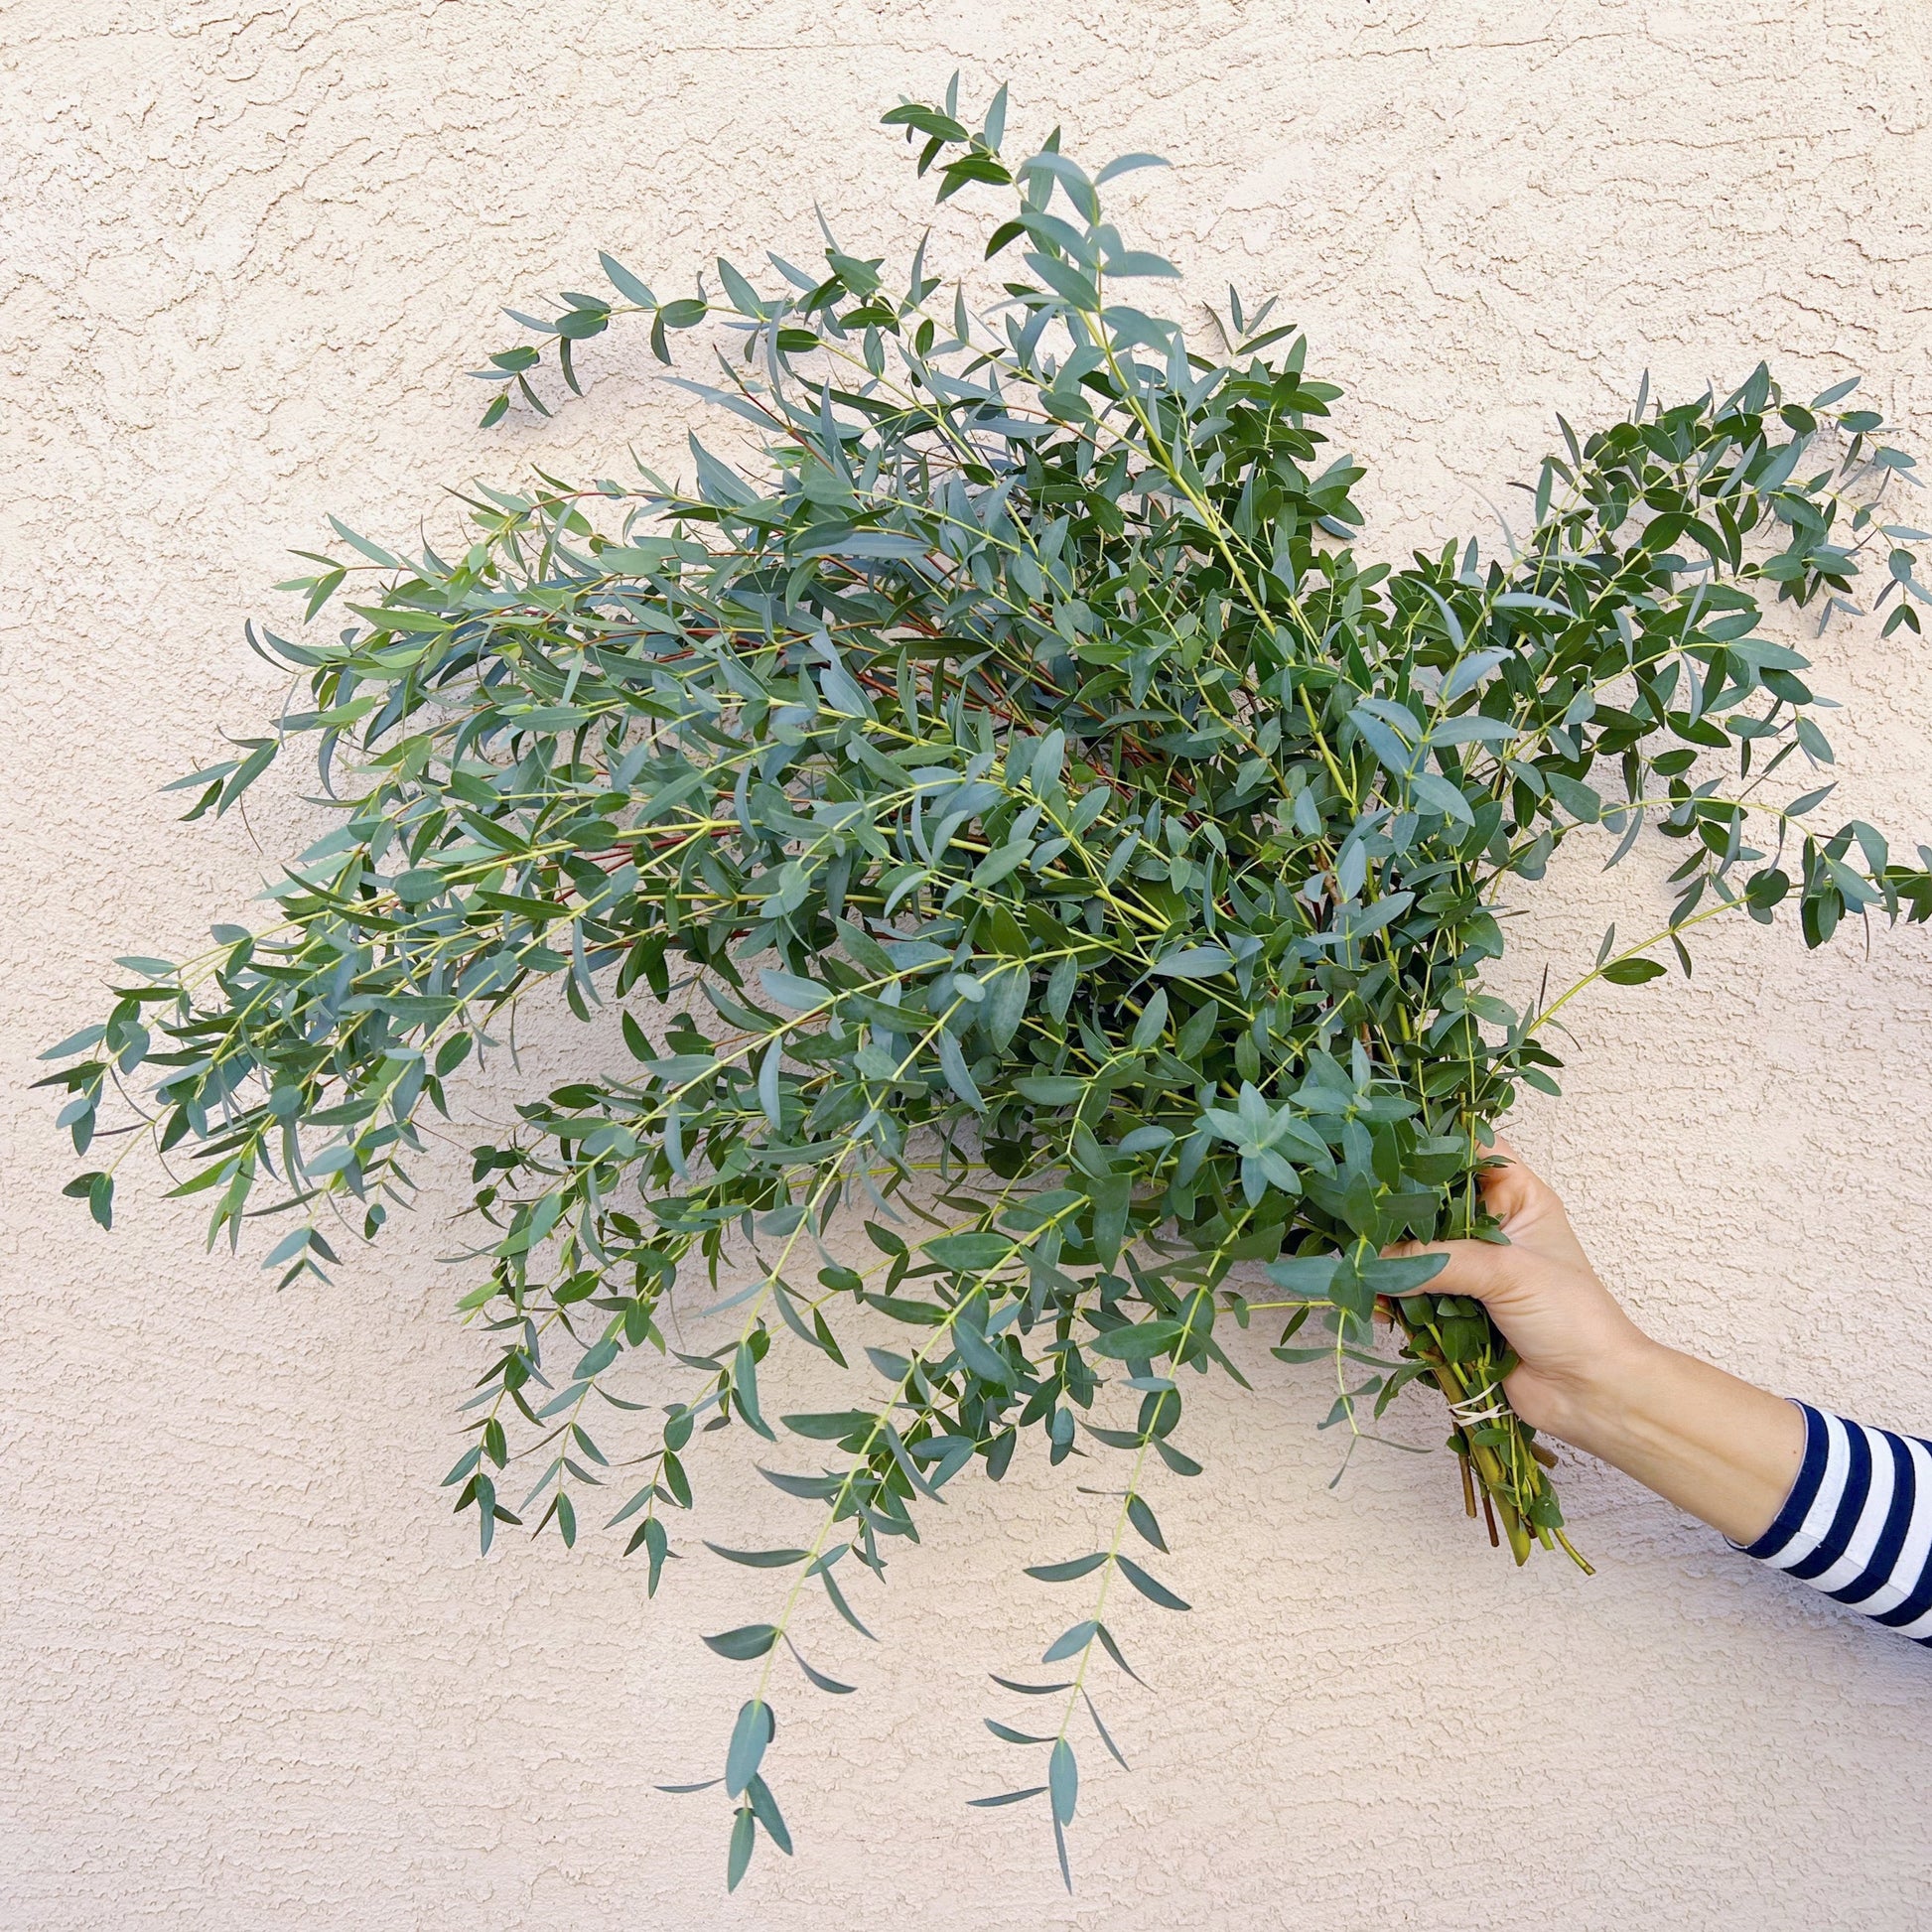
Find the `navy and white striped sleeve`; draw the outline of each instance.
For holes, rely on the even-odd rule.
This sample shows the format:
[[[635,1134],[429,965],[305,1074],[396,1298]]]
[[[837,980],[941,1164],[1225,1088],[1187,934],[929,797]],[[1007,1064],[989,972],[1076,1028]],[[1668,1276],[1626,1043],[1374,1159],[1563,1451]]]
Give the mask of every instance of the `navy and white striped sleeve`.
[[[1789,1573],[1909,1639],[1932,1647],[1932,1444],[1853,1422],[1798,1403],[1806,1422],[1806,1447],[1799,1474],[1776,1519],[1756,1542],[1738,1546],[1744,1554]]]

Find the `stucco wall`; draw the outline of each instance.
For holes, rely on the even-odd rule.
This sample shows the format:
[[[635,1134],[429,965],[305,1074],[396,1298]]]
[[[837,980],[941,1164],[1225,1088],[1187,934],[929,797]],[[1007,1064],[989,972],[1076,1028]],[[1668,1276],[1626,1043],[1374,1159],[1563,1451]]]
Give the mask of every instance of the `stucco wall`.
[[[1125,1611],[1152,1688],[1109,1685],[1105,1708],[1134,1774],[1089,1753],[1069,1901],[1037,1812],[969,1813],[962,1799],[1016,1781],[985,1671],[1023,1668],[1069,1610],[1018,1570],[1079,1549],[1098,1503],[1029,1459],[997,1493],[968,1482],[872,1605],[879,1651],[832,1626],[815,1646],[861,1696],[786,1695],[773,1771],[801,1846],[725,1901],[719,1808],[651,1788],[715,1768],[742,1679],[694,1636],[757,1612],[755,1576],[689,1562],[653,1604],[610,1538],[476,1551],[436,1489],[480,1345],[451,1319],[449,1195],[328,1289],[273,1293],[252,1256],[202,1255],[196,1216],[143,1168],[110,1238],[56,1193],[72,1169],[26,1080],[33,1051],[87,1020],[109,955],[179,947],[237,910],[305,813],[289,795],[213,829],[178,826],[156,786],[262,717],[275,688],[238,633],[330,513],[403,536],[466,477],[609,470],[629,442],[669,450],[683,413],[630,350],[585,357],[606,379],[554,424],[481,435],[466,367],[508,339],[495,306],[582,281],[600,245],[666,282],[772,239],[806,251],[815,199],[849,235],[912,233],[923,202],[875,116],[903,92],[1011,76],[1023,127],[1060,118],[1085,154],[1154,147],[1178,165],[1126,198],[1201,291],[1280,288],[1340,380],[1379,545],[1473,527],[1550,433],[1620,409],[1646,365],[1666,389],[1736,378],[1762,353],[1814,387],[1856,369],[1932,452],[1929,23],[1921,1],[1361,0],[618,4],[11,0],[0,19],[0,438],[6,482],[0,779],[5,866],[0,1587],[0,1923],[10,1928],[934,1927],[1865,1928],[1925,1925],[1932,1699],[1925,1655],[1763,1574],[1610,1472],[1573,1464],[1566,1490],[1595,1581],[1542,1560],[1518,1576],[1462,1523],[1448,1459],[1363,1454],[1335,1494],[1319,1390],[1249,1349],[1260,1390],[1197,1397],[1188,1440],[1212,1475],[1157,1494],[1191,1617]],[[1932,936],[1904,930],[1815,956],[1752,928],[1710,936],[1696,977],[1580,1003],[1569,1096],[1518,1129],[1563,1184],[1606,1273],[1655,1330],[1766,1382],[1892,1424],[1931,1426]],[[1820,644],[1854,804],[1899,831],[1932,829],[1932,653],[1851,621]],[[1511,983],[1588,955],[1611,909],[1659,902],[1656,871],[1601,878],[1587,858],[1555,877],[1519,936]],[[750,1515],[784,1540],[785,1503],[722,1463],[683,1548]],[[1418,1399],[1398,1427],[1419,1443],[1440,1427]]]

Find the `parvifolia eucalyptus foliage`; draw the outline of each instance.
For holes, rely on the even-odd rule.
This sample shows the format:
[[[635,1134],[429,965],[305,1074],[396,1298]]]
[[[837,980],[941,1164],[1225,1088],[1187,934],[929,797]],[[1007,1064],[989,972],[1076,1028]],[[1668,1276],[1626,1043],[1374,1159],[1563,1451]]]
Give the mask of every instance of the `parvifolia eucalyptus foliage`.
[[[179,1163],[231,1242],[256,1213],[286,1224],[267,1264],[293,1283],[413,1196],[427,1120],[466,1061],[514,1079],[498,1045],[518,999],[559,994],[583,1020],[622,1004],[625,1055],[520,1101],[515,1134],[474,1153],[480,1237],[461,1310],[491,1341],[450,1485],[482,1530],[609,1518],[659,1584],[700,1431],[734,1431],[800,1511],[794,1548],[723,1551],[769,1606],[706,1643],[757,1668],[722,1766],[734,1884],[761,1834],[791,1849],[764,1767],[784,1673],[843,1692],[802,1653],[825,1609],[859,1626],[850,1587],[975,1464],[998,1480],[1025,1434],[1102,1477],[1117,1506],[1102,1545],[1031,1572],[1082,1597],[1004,1737],[1045,1759],[1039,1777],[983,1805],[1038,1802],[1064,1859],[1084,1725],[1097,1655],[1129,1665],[1107,1616],[1124,1588],[1173,1611],[1149,1476],[1200,1472],[1176,1441],[1185,1391],[1259,1309],[1291,1310],[1277,1354],[1332,1380],[1334,1426],[1361,1435],[1411,1381],[1441,1392],[1467,1498],[1521,1560],[1565,1541],[1545,1455],[1500,1394],[1512,1357],[1475,1303],[1426,1292],[1435,1260],[1381,1257],[1399,1243],[1485,1232],[1472,1176],[1521,1085],[1554,1092],[1550,1021],[1583,988],[1652,979],[1702,921],[1794,910],[1811,945],[1852,915],[1932,913],[1932,858],[1901,866],[1869,825],[1819,823],[1830,757],[1800,654],[1759,634],[1761,600],[1848,609],[1853,577],[1875,561],[1887,633],[1920,631],[1912,532],[1877,503],[1908,465],[1843,383],[1800,405],[1760,367],[1733,394],[1635,409],[1543,464],[1521,541],[1367,567],[1355,555],[1357,468],[1324,435],[1336,388],[1306,373],[1303,338],[1233,300],[1205,343],[1132,293],[1174,272],[1106,221],[1100,191],[1142,155],[1089,174],[1057,149],[1008,158],[1002,95],[976,133],[946,104],[894,110],[940,196],[1001,191],[985,250],[1010,280],[978,308],[915,257],[905,276],[831,244],[816,267],[717,268],[717,291],[666,301],[606,256],[611,297],[568,293],[543,342],[491,357],[489,423],[580,344],[634,316],[658,352],[704,318],[736,334],[711,398],[762,446],[743,468],[691,443],[695,479],[477,490],[463,554],[400,555],[336,525],[346,550],[293,586],[335,628],[262,643],[307,689],[266,734],[190,779],[194,817],[226,812],[287,752],[313,751],[341,820],[273,888],[278,920],[183,965],[131,958],[108,1019],[53,1049],[79,1151],[109,1098],[140,1117],[108,1128]],[[1504,944],[1497,897],[1580,832],[1623,857],[1648,828],[1682,853],[1662,929],[1603,949],[1569,990],[1520,1012],[1482,988]],[[767,1415],[760,1367],[774,1348],[821,1356],[822,1408]],[[672,1291],[716,1316],[707,1353],[667,1343]],[[670,1350],[679,1399],[646,1411],[627,1364]],[[831,1258],[836,1226],[864,1227],[871,1267]],[[110,1220],[113,1167],[69,1187]],[[1243,1299],[1256,1264],[1280,1292]]]

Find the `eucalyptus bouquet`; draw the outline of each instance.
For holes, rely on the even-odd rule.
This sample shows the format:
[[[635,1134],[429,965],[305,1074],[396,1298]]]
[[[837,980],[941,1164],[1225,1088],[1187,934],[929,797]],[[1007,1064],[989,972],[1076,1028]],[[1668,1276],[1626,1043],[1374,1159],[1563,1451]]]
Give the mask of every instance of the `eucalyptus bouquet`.
[[[516,1002],[557,993],[619,1057],[516,1104],[516,1131],[475,1150],[474,1281],[458,1306],[490,1341],[450,1485],[487,1548],[499,1523],[575,1535],[594,1506],[661,1580],[700,1432],[738,1431],[802,1516],[795,1546],[717,1551],[772,1578],[766,1614],[704,1641],[757,1668],[722,1765],[734,1885],[760,1835],[791,1849],[764,1767],[782,1659],[838,1694],[800,1647],[812,1603],[863,1629],[849,1590],[970,1466],[998,1480],[1031,1431],[1053,1462],[1114,1452],[1116,1520],[1104,1544],[1029,1574],[1090,1592],[1033,1681],[997,1680],[1049,1715],[995,1733],[1045,1758],[1035,1782],[977,1804],[1043,1800],[1064,1871],[1082,1724],[1097,1654],[1131,1669],[1105,1613],[1120,1586],[1174,1611],[1147,1477],[1200,1472],[1176,1439],[1189,1378],[1224,1371],[1227,1323],[1281,1313],[1279,1356],[1332,1378],[1331,1425],[1358,1439],[1412,1381],[1439,1392],[1468,1504],[1516,1557],[1568,1545],[1545,1453],[1501,1393],[1513,1359],[1476,1303],[1427,1292],[1438,1261],[1384,1250],[1486,1231],[1474,1177],[1520,1086],[1555,1092],[1551,1023],[1584,989],[1655,978],[1702,921],[1794,904],[1811,945],[1853,916],[1932,914],[1932,853],[1901,866],[1869,824],[1818,825],[1830,754],[1799,653],[1759,633],[1761,597],[1837,611],[1875,558],[1886,630],[1920,632],[1917,532],[1885,520],[1879,496],[1909,465],[1841,383],[1801,406],[1760,367],[1734,393],[1634,410],[1543,462],[1521,539],[1370,566],[1356,556],[1358,466],[1326,445],[1335,387],[1307,374],[1303,337],[1231,295],[1206,345],[1123,293],[1175,272],[1106,220],[1100,191],[1148,155],[1086,173],[1052,138],[1021,160],[1006,151],[1004,90],[975,130],[946,101],[893,110],[941,200],[990,187],[1005,203],[967,282],[826,246],[809,269],[776,256],[667,301],[617,262],[483,371],[494,423],[623,317],[669,361],[673,331],[726,332],[709,400],[749,429],[756,457],[728,463],[694,438],[689,488],[656,478],[474,491],[466,548],[402,555],[337,524],[344,550],[290,585],[335,631],[250,638],[299,682],[273,727],[187,779],[193,818],[229,811],[289,749],[313,749],[335,827],[288,865],[264,930],[219,926],[198,960],[126,959],[109,1017],[52,1049],[75,1147],[124,1134],[122,1156],[70,1184],[105,1226],[125,1151],[151,1141],[232,1243],[255,1214],[287,1224],[266,1262],[289,1285],[407,1202],[458,1069],[494,1082]],[[1647,826],[1680,849],[1667,917],[1633,944],[1611,934],[1574,985],[1519,1012],[1481,984],[1504,945],[1498,897],[1582,829],[1627,855]],[[768,1416],[759,1374],[773,1347],[815,1353],[824,1406]],[[669,1405],[649,1412],[622,1377],[637,1351],[671,1356]],[[721,1321],[704,1353],[666,1342],[672,1295]]]

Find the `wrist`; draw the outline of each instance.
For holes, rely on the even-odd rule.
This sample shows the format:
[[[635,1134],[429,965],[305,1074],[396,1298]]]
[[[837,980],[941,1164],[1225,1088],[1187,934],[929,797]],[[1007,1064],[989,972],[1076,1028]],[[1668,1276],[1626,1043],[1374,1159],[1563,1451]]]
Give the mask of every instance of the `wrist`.
[[[1641,1337],[1604,1353],[1587,1374],[1554,1391],[1550,1414],[1540,1427],[1620,1469],[1740,1544],[1752,1542],[1773,1521],[1799,1470],[1806,1434],[1801,1412],[1791,1404],[1691,1355]]]
[[[1558,1376],[1545,1375],[1533,1426],[1576,1448],[1623,1467],[1626,1455],[1665,1425],[1674,1405],[1669,1391],[1675,1364],[1690,1360],[1631,1326],[1627,1334],[1591,1351],[1587,1365]]]

